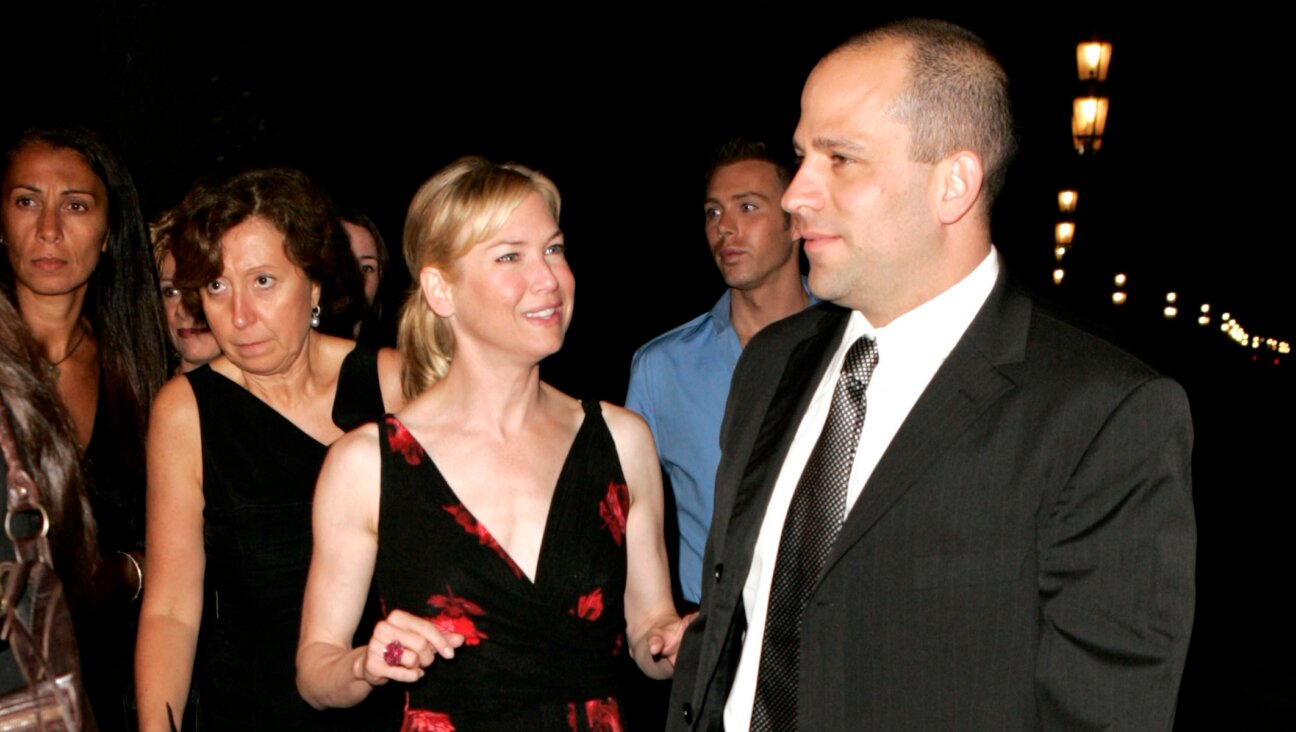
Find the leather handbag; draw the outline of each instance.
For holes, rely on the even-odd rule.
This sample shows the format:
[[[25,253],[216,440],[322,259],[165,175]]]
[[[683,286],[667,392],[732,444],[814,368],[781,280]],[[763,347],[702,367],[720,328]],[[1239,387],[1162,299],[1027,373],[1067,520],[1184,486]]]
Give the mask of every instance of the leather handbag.
[[[60,580],[54,571],[48,536],[50,522],[38,488],[21,461],[7,406],[0,398],[0,443],[8,468],[6,482],[7,501],[4,528],[14,550],[15,560],[0,562],[0,636],[26,682],[26,687],[0,697],[0,732],[83,732],[94,727],[85,714],[85,694],[81,686],[79,656],[71,617]],[[25,524],[34,530],[19,530]]]

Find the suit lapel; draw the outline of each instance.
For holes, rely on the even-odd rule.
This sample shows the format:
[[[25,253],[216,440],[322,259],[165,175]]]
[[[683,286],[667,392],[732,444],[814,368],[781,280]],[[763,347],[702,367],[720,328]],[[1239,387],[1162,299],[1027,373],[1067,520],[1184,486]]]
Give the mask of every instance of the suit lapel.
[[[836,317],[825,318],[817,331],[797,345],[790,354],[778,385],[763,418],[735,498],[729,522],[726,544],[739,549],[746,559],[746,567],[732,567],[745,575],[750,564],[751,549],[756,540],[773,487],[801,420],[843,333],[848,312]]]
[[[784,459],[814,391],[835,351],[833,347],[841,338],[850,311],[827,310],[808,336],[790,348],[782,374],[759,423],[751,426],[756,434],[726,520],[718,514],[713,522],[712,537],[715,561],[725,564],[725,574],[732,579],[714,587],[713,596],[703,598],[704,609],[711,614],[699,656],[699,669],[709,669],[698,675],[695,701],[700,704],[717,676],[731,675],[734,669],[719,669],[723,657],[736,666],[741,645],[741,636],[734,624],[741,622],[745,629],[741,595],[767,505]],[[730,398],[760,398],[759,395],[731,393]],[[721,700],[728,693],[727,678],[724,689],[719,690]],[[717,495],[717,510],[723,510],[721,498]],[[718,495],[724,487],[717,482]]]
[[[923,475],[988,408],[1014,388],[1012,381],[998,369],[1000,365],[1023,361],[1031,308],[1029,299],[1017,292],[1002,272],[999,281],[980,312],[922,393],[875,468],[850,513],[827,559],[824,569],[825,574]]]

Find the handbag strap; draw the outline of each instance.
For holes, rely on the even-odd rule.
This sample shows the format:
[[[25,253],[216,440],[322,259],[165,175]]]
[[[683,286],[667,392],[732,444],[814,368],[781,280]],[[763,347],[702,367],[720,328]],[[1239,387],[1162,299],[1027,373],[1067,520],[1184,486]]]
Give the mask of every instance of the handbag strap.
[[[6,491],[6,512],[4,522],[5,533],[13,544],[16,556],[23,561],[42,561],[53,566],[48,540],[50,524],[49,514],[42,504],[39,488],[23,465],[18,449],[10,417],[10,408],[0,395],[0,446],[7,464]],[[37,533],[17,537],[12,530],[13,515],[33,511],[39,514],[41,525]]]

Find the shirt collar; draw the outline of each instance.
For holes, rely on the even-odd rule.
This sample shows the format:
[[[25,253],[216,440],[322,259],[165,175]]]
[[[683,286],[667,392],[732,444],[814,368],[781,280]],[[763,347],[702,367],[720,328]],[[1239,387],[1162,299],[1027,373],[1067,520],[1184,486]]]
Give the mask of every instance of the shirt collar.
[[[877,339],[880,353],[888,353],[906,358],[905,354],[912,354],[942,361],[953,349],[985,302],[996,283],[1001,265],[997,249],[992,245],[987,255],[977,267],[957,283],[930,300],[907,312],[881,328],[874,328],[860,312],[852,311],[844,341],[850,344],[861,335]]]
[[[730,317],[731,295],[732,289],[727,289],[710,311],[711,321],[714,332],[718,334],[732,328]],[[807,294],[807,308],[815,305],[820,301],[810,291],[807,277],[802,276],[803,291]]]

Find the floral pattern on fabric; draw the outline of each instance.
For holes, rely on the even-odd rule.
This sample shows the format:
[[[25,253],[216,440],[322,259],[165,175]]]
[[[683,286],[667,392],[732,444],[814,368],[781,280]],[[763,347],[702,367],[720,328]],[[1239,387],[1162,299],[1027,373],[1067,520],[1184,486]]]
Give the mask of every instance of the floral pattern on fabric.
[[[587,724],[591,732],[623,732],[622,720],[616,699],[610,697],[605,699],[593,699],[586,701],[584,705]]]
[[[599,512],[603,522],[603,527],[609,530],[617,546],[621,546],[623,542],[629,505],[629,496],[627,487],[625,483],[613,480],[609,482],[607,493],[599,507]]]
[[[494,551],[508,566],[515,576],[520,579],[524,576],[521,569],[505,551],[484,525],[479,522],[463,504],[459,503],[452,506],[442,506],[443,510],[452,515],[458,524],[469,534],[475,536],[479,544],[487,547]]]
[[[603,597],[601,588],[596,588],[590,592],[580,596],[576,606],[568,611],[569,614],[588,621],[597,621],[603,612]]]
[[[400,454],[409,465],[414,466],[421,464],[425,454],[422,447],[402,423],[392,417],[388,417],[388,442],[391,450]]]
[[[427,617],[438,629],[444,632],[454,633],[464,636],[464,646],[476,646],[490,636],[478,630],[472,616],[480,617],[486,614],[478,604],[461,597],[456,597],[448,585],[446,595],[436,594],[429,597],[426,604],[440,610],[439,614]]]
[[[411,709],[406,711],[403,724],[400,732],[455,732],[456,729],[449,715],[445,713],[418,709]]]

